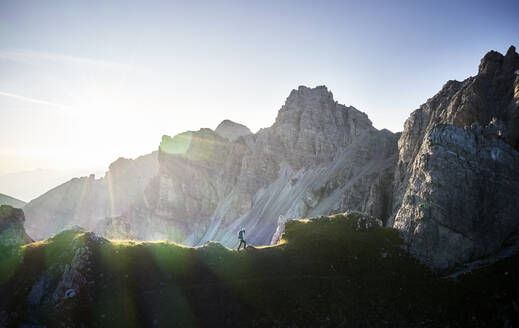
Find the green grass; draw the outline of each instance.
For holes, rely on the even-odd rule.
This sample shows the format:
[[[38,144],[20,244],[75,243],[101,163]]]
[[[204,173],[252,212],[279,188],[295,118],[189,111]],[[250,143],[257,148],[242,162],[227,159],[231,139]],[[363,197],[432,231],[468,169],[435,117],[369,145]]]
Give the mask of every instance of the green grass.
[[[8,296],[9,301],[0,301],[0,308],[17,315],[8,317],[10,326],[25,323],[44,323],[50,326],[60,325],[105,327],[126,326],[192,327],[196,326],[291,327],[500,327],[518,323],[514,302],[518,304],[518,255],[454,280],[445,279],[430,271],[408,255],[396,230],[376,226],[368,229],[357,229],[357,216],[352,214],[288,222],[282,242],[275,247],[251,248],[238,252],[213,243],[197,248],[184,247],[170,242],[91,241],[84,232],[69,231],[44,242],[31,244],[19,249],[24,259],[11,274],[0,281],[0,293]],[[83,270],[87,282],[76,297],[66,300],[58,307],[46,304],[27,305],[27,296],[43,272],[69,263],[72,255],[65,250],[74,242],[79,247],[87,246],[91,251],[89,270]]]

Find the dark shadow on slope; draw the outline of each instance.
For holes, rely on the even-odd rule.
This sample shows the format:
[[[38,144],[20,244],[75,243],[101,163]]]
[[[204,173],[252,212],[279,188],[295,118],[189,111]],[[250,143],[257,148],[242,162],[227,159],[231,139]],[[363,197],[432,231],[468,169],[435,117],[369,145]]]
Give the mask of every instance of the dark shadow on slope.
[[[7,316],[9,324],[31,323],[35,324],[104,327],[110,326],[199,327],[225,326],[230,327],[430,327],[511,327],[517,324],[517,309],[519,290],[519,256],[510,257],[483,269],[476,270],[456,280],[445,279],[416,262],[407,252],[396,230],[368,224],[354,215],[337,216],[288,222],[282,244],[237,252],[214,243],[198,248],[183,247],[169,242],[156,243],[112,242],[100,239],[90,245],[89,267],[84,269],[88,282],[75,298],[68,299],[58,308],[47,308],[42,305],[26,306],[27,293],[52,261],[45,264],[45,256],[57,256],[57,250],[68,245],[55,239],[25,248],[25,259],[9,282],[0,285],[10,299]]]

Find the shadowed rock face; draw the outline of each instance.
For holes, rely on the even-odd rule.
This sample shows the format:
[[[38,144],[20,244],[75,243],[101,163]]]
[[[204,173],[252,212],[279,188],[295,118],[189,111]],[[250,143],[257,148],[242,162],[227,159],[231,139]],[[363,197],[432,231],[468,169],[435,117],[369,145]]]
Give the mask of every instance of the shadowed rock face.
[[[380,227],[381,221],[362,213],[350,212],[312,219],[288,221],[282,243],[273,247],[259,248],[250,247],[237,252],[212,241],[195,249],[168,242],[143,242],[106,240],[91,232],[67,230],[43,242],[26,245],[23,250],[0,254],[0,327],[147,327],[321,327],[324,323],[333,327],[368,327],[502,327],[514,327],[517,320],[516,300],[519,281],[519,254],[451,281],[431,272],[408,255],[397,230]]]
[[[484,56],[480,65],[478,75],[462,82],[448,81],[440,92],[415,111],[405,123],[405,127],[399,142],[399,158],[396,171],[393,204],[395,216],[394,227],[401,229],[413,252],[428,265],[441,268],[446,268],[471,259],[491,254],[507,244],[517,240],[519,229],[519,177],[518,173],[519,93],[519,56],[512,46],[505,56],[493,51]]]
[[[25,219],[23,211],[19,209],[6,205],[0,205],[0,248],[4,247],[8,247],[17,246],[32,242],[32,240],[26,233],[24,227],[24,223]]]

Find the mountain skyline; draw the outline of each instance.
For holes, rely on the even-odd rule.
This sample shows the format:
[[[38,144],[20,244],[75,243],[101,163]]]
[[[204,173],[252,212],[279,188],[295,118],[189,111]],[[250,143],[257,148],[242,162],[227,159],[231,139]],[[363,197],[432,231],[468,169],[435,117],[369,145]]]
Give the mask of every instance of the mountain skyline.
[[[224,120],[215,131],[205,128],[172,136],[163,135],[158,151],[134,159],[118,159],[103,178],[86,177],[73,179],[33,200],[24,207],[27,233],[36,240],[45,239],[67,228],[79,226],[109,238],[147,240],[170,240],[190,246],[198,246],[212,240],[230,248],[236,243],[235,232],[241,227],[252,233],[249,241],[256,245],[268,245],[277,241],[288,219],[332,214],[352,210],[367,213],[379,219],[385,226],[399,229],[414,253],[430,266],[445,268],[495,252],[515,238],[518,176],[516,172],[519,142],[517,107],[519,96],[519,57],[513,45],[503,54],[491,50],[479,61],[478,74],[460,81],[448,80],[439,92],[410,114],[402,133],[376,129],[365,112],[338,102],[324,84],[313,88],[302,86],[292,90],[277,115],[274,124],[253,134],[245,126]]]
[[[0,73],[0,174],[37,169],[105,168],[119,157],[134,158],[141,154],[153,151],[163,134],[173,135],[202,127],[215,128],[224,118],[243,124],[254,132],[272,124],[272,118],[290,90],[300,85],[328,85],[337,100],[366,112],[378,129],[386,128],[394,132],[402,131],[405,118],[448,80],[475,75],[478,61],[490,48],[504,53],[511,44],[519,44],[516,33],[518,5],[513,2],[437,2],[430,4],[403,2],[392,7],[380,1],[368,4],[348,2],[301,2],[243,3],[235,2],[188,4],[157,1],[147,4],[124,2],[125,10],[119,10],[122,3],[111,2],[24,4],[14,1],[3,1],[0,5]]]
[[[39,169],[24,171],[18,171],[4,174],[0,174],[0,190],[5,194],[27,202],[35,198],[57,186],[75,177],[86,176],[93,174],[98,177],[103,177],[105,170],[92,168],[90,169],[64,169],[60,170],[54,169]]]

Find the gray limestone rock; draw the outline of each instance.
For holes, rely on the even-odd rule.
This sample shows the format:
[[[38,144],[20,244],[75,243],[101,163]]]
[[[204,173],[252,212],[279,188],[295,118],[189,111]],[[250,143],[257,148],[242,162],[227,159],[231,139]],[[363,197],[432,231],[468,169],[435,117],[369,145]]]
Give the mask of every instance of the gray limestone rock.
[[[28,243],[32,242],[32,240],[26,233],[24,227],[24,223],[25,219],[24,212],[20,209],[12,207],[8,205],[0,205],[0,248],[7,247],[19,246]]]
[[[63,229],[76,224],[111,238],[127,237],[145,240],[168,239],[191,245],[199,245],[213,239],[231,247],[236,241],[236,229],[246,227],[249,241],[256,245],[269,244],[275,234],[280,216],[293,217],[330,214],[352,209],[366,212],[384,219],[390,215],[391,201],[389,197],[397,155],[397,135],[385,130],[379,131],[374,128],[366,115],[354,108],[338,104],[325,86],[310,88],[302,86],[293,90],[280,110],[274,124],[253,134],[244,126],[226,120],[214,131],[207,129],[185,132],[174,137],[164,136],[156,156],[156,164],[151,165],[151,155],[133,161],[120,159],[113,164],[104,179],[96,180],[87,178],[75,179],[53,190],[28,204],[28,229],[40,238],[47,237]],[[42,222],[53,222],[47,226]]]
[[[478,127],[462,129],[451,125],[437,125],[426,137],[412,167],[411,177],[402,204],[396,215],[394,226],[402,231],[414,254],[424,262],[434,267],[445,268],[480,257],[491,255],[505,245],[516,240],[519,229],[519,175],[517,171],[519,164],[519,153],[507,144],[498,136]]]
[[[278,227],[278,218],[282,216],[295,218],[310,215],[323,215],[352,209],[370,212],[383,218],[389,216],[390,200],[386,195],[391,189],[393,170],[397,159],[396,136],[388,131],[376,131],[366,115],[353,108],[338,104],[325,87],[308,88],[301,87],[292,91],[285,104],[280,110],[274,125],[255,134],[245,136],[234,142],[221,138],[218,134],[206,129],[164,139],[159,155],[160,173],[151,186],[149,199],[158,199],[157,205],[148,208],[149,214],[138,221],[145,222],[157,221],[170,223],[177,235],[167,237],[188,244],[199,245],[213,239],[231,247],[237,242],[236,235],[242,226],[247,230],[248,242],[254,245],[263,245],[271,243]],[[186,148],[180,144],[190,144]]]
[[[227,139],[231,141],[235,141],[240,137],[252,134],[252,132],[245,126],[241,124],[234,122],[230,120],[223,120],[218,126],[215,130],[215,133],[222,137]]]
[[[491,51],[482,59],[477,76],[469,78],[462,82],[448,81],[440,92],[411,114],[398,143],[399,155],[395,176],[392,200],[395,227],[401,230],[413,253],[425,263],[433,267],[444,269],[463,262],[492,254],[508,243],[517,241],[519,234],[519,182],[518,166],[519,108],[518,88],[519,78],[514,73],[519,67],[519,56],[511,46],[506,55]]]

